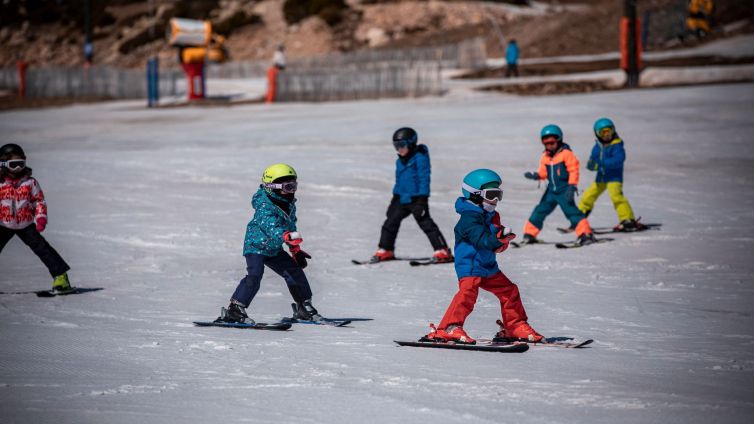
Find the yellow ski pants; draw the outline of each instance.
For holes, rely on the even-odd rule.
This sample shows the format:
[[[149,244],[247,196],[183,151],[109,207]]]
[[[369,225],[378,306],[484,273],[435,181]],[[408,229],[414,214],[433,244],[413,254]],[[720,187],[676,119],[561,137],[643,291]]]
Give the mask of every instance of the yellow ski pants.
[[[612,182],[602,183],[594,182],[584,193],[578,207],[583,213],[587,214],[593,209],[596,202],[600,195],[607,189],[620,222],[635,219],[634,213],[628,200],[623,194],[622,187],[622,182]]]

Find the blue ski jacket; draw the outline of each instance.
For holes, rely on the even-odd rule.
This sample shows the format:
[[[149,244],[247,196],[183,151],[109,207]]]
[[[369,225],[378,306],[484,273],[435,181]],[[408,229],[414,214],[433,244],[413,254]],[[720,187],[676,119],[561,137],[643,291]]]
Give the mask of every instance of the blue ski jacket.
[[[469,276],[488,277],[500,271],[497,263],[495,250],[503,244],[497,239],[496,235],[499,230],[493,223],[493,219],[498,212],[486,212],[480,207],[460,196],[455,203],[456,212],[460,214],[460,218],[454,229],[455,237],[455,244],[454,251],[455,259],[454,263],[458,279]]]
[[[268,256],[275,256],[281,251],[284,243],[283,234],[287,231],[296,231],[296,211],[295,200],[290,201],[290,212],[286,213],[278,206],[274,204],[270,197],[271,196],[277,200],[285,202],[289,201],[273,193],[269,193],[261,186],[252,197],[251,204],[255,211],[254,215],[248,224],[246,230],[243,255],[253,253]]]
[[[398,195],[400,199],[400,204],[408,204],[412,203],[412,197],[423,196],[429,197],[430,193],[430,180],[431,168],[428,149],[426,145],[420,144],[412,156],[405,162],[399,157],[396,161],[395,184],[393,190],[393,194]]]
[[[596,170],[596,182],[600,183],[607,182],[623,182],[623,169],[626,156],[624,146],[623,140],[617,137],[609,143],[604,144],[597,140],[591,152],[590,161],[591,170]]]
[[[509,43],[506,49],[506,63],[513,65],[517,64],[519,57],[519,48],[517,43]]]

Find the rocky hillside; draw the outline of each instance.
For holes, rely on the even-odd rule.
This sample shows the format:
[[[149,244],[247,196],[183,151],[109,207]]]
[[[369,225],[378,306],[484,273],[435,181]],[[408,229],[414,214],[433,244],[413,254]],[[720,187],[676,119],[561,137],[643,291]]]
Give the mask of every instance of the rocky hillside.
[[[618,24],[624,3],[620,0],[481,1],[441,0],[164,0],[59,1],[44,0],[6,0],[0,4],[0,66],[11,66],[21,57],[36,66],[83,64],[83,46],[86,25],[85,4],[91,3],[90,17],[95,63],[129,67],[143,67],[147,56],[159,55],[164,66],[176,66],[176,52],[165,43],[165,32],[169,18],[180,17],[211,20],[216,31],[227,38],[225,45],[233,60],[269,59],[277,45],[284,43],[290,58],[367,48],[414,46],[451,42],[474,36],[485,38],[489,56],[502,56],[504,39],[516,38],[526,57],[572,54],[598,53],[616,50],[618,45]],[[640,16],[651,10],[650,48],[663,48],[672,45],[685,0],[647,0],[638,2]],[[736,31],[752,31],[753,1],[718,1],[717,20],[720,25],[736,21],[741,22]]]

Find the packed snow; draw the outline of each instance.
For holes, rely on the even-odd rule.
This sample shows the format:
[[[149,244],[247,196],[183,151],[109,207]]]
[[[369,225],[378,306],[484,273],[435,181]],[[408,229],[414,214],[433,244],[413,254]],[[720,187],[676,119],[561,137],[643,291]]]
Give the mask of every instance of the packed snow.
[[[1,141],[21,143],[48,199],[49,225],[44,235],[72,266],[70,277],[76,286],[104,288],[91,293],[46,299],[29,294],[0,294],[0,422],[5,423],[471,423],[748,423],[754,414],[754,182],[753,118],[754,84],[738,84],[541,97],[518,97],[484,93],[420,99],[148,110],[141,102],[118,102],[0,113]],[[395,154],[389,138],[396,127],[412,125],[430,149],[433,168],[431,213],[450,241],[457,216],[452,208],[464,174],[482,166],[499,171],[504,179],[503,223],[518,233],[544,189],[521,175],[536,168],[540,157],[539,128],[551,122],[562,126],[567,140],[582,161],[582,191],[594,176],[583,167],[593,142],[592,124],[599,116],[611,116],[627,146],[625,193],[644,222],[662,224],[661,230],[615,235],[613,242],[569,250],[537,245],[499,254],[501,269],[519,285],[531,325],[545,335],[596,339],[589,349],[532,348],[526,353],[508,354],[397,347],[392,340],[416,340],[439,321],[457,287],[452,264],[413,268],[402,262],[354,267],[350,259],[366,259],[374,252],[392,189]],[[267,164],[289,162],[299,172],[299,228],[312,259],[306,271],[313,288],[315,305],[325,316],[372,318],[343,328],[297,324],[288,333],[193,327],[192,320],[214,320],[246,270],[241,252],[245,226],[252,214],[249,201]],[[0,254],[0,292],[46,289],[52,281],[41,262],[16,238]],[[249,312],[258,321],[275,321],[290,314],[290,297],[281,278],[268,270]],[[500,306],[492,295],[483,291],[465,327],[474,338],[493,336]],[[425,256],[432,249],[414,221],[403,223],[396,253]],[[606,193],[589,219],[594,226],[612,226],[618,221]],[[558,210],[546,221],[543,240],[573,240],[554,229],[568,223]]]

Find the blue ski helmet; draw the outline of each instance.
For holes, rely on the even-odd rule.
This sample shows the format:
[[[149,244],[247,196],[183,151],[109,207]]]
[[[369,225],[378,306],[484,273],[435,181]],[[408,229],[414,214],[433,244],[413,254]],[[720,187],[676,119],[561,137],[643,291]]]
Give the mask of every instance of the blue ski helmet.
[[[410,148],[416,145],[418,141],[418,135],[414,129],[407,127],[402,127],[395,131],[393,135],[393,143],[396,148],[403,147],[408,147]]]
[[[599,139],[601,131],[606,128],[610,128],[615,135],[615,126],[612,120],[608,118],[603,117],[595,121],[593,128],[595,134]]]
[[[563,142],[563,132],[559,126],[553,124],[549,124],[542,128],[540,135],[540,139],[541,139],[547,136],[555,136],[558,142]]]
[[[495,187],[499,187],[502,182],[501,177],[495,172],[489,169],[477,169],[467,174],[463,180],[463,184],[477,190],[481,190],[484,188],[493,188],[492,183]],[[462,194],[467,199],[471,198],[471,193],[466,189],[462,187]]]

